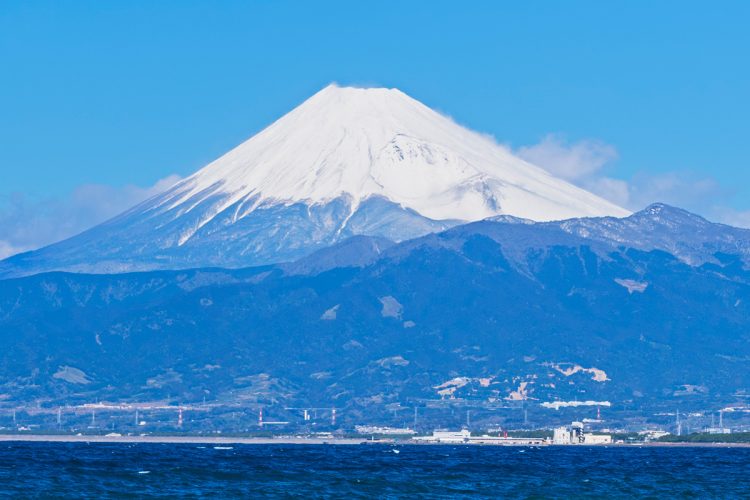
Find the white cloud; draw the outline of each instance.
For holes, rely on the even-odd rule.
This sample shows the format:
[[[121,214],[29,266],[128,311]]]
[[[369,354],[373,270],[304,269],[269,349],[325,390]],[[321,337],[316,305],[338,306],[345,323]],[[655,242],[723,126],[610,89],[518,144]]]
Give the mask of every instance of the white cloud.
[[[8,241],[0,240],[0,259],[11,256],[17,253],[24,251],[25,249],[21,247],[16,247],[9,242]]]
[[[641,171],[627,179],[616,178],[606,174],[615,169],[612,163],[619,158],[616,148],[599,140],[589,139],[571,143],[561,134],[549,134],[536,144],[518,148],[515,153],[528,161],[541,167],[550,172],[623,207],[633,211],[641,210],[652,203],[661,202],[680,207],[714,220],[741,227],[750,227],[750,211],[735,210],[725,205],[732,192],[712,178],[683,171],[651,173]]]
[[[87,184],[79,186],[65,198],[49,198],[37,200],[21,194],[13,194],[0,198],[0,259],[25,251],[35,249],[77,234],[120,213],[146,199],[165,190],[181,178],[176,175],[170,175],[151,186],[143,187],[132,185],[117,187],[95,184]]]
[[[603,167],[619,157],[617,151],[613,146],[597,140],[588,139],[573,143],[568,143],[563,135],[557,134],[548,134],[537,144],[518,148],[517,155],[561,178],[572,181],[585,179],[601,171]]]
[[[609,177],[593,177],[589,179],[585,179],[580,185],[584,188],[622,207],[631,209],[631,186],[626,181]]]
[[[716,220],[737,227],[750,228],[750,210],[738,210],[727,207],[715,207],[714,212],[716,215]]]
[[[687,172],[668,172],[657,174],[638,173],[629,180],[629,205],[642,208],[652,202],[662,202],[690,210],[705,215],[709,215],[714,205],[727,195],[727,190],[721,187],[716,180]]]

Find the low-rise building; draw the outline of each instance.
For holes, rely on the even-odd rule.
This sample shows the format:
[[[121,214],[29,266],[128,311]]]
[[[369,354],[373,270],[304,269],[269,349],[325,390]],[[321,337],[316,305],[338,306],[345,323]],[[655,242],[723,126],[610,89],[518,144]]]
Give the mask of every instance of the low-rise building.
[[[612,436],[607,434],[584,433],[584,424],[581,422],[572,422],[571,426],[563,426],[554,429],[553,433],[552,444],[559,445],[579,445],[577,444],[593,445],[612,444]]]
[[[359,425],[355,426],[355,430],[358,434],[369,435],[386,435],[397,436],[414,435],[417,433],[412,429],[406,428],[383,427],[379,426]]]
[[[421,436],[412,438],[417,441],[441,443],[450,443],[454,444],[467,443],[471,435],[470,431],[464,429],[460,431],[438,430],[433,431],[432,436]]]
[[[706,429],[707,434],[730,434],[732,433],[730,428],[724,427],[711,427]]]
[[[591,445],[599,445],[612,444],[613,440],[611,435],[601,434],[586,433],[583,437],[584,437],[582,444]]]
[[[429,443],[458,444],[485,445],[513,445],[522,446],[541,445],[548,444],[544,438],[517,438],[501,436],[492,436],[486,435],[476,436],[472,436],[468,430],[464,429],[459,431],[434,430],[431,436],[420,436],[412,438],[415,441]]]
[[[558,445],[567,444],[571,444],[570,430],[566,427],[558,427],[554,429],[552,443]]]

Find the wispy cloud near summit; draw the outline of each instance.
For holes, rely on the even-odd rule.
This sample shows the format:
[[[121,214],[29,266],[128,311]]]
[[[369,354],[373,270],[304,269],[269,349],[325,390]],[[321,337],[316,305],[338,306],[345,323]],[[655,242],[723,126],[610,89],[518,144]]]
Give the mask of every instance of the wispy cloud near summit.
[[[615,147],[598,140],[584,140],[573,143],[568,143],[563,135],[557,134],[548,134],[537,144],[522,147],[516,152],[519,156],[534,164],[543,167],[552,174],[570,181],[585,179],[600,172],[604,166],[618,158],[618,153]]]

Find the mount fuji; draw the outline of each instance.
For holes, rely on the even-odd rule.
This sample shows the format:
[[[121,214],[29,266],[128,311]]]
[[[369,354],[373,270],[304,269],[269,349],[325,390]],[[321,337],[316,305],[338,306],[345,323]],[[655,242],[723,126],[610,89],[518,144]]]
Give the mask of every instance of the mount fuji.
[[[538,221],[551,221],[582,217],[627,216],[628,211],[575,186],[519,158],[489,138],[461,126],[396,89],[339,87],[331,84],[255,136],[162,193],[104,223],[67,240],[0,262],[0,279],[55,270],[104,273],[199,267],[242,267],[295,260],[355,235],[375,236],[397,242],[446,229],[465,222],[506,215]]]

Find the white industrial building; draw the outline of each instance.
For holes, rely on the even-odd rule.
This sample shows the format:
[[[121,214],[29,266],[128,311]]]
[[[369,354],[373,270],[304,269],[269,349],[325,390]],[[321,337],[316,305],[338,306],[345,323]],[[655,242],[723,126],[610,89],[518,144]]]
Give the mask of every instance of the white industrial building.
[[[414,441],[428,443],[459,444],[486,445],[521,445],[523,446],[548,444],[544,438],[520,438],[484,435],[480,436],[472,436],[469,430],[465,429],[460,431],[434,430],[431,436],[420,436],[412,438]]]
[[[417,433],[413,429],[407,428],[381,427],[382,426],[356,425],[355,430],[358,434],[367,435],[389,435],[393,436],[414,435]]]
[[[584,424],[581,422],[572,422],[571,426],[566,426],[555,428],[553,434],[552,444],[559,445],[572,445],[576,444],[593,445],[612,444],[612,435],[587,433],[584,432]]]
[[[468,443],[471,436],[470,430],[463,429],[460,431],[438,430],[434,430],[431,436],[417,436],[412,439],[416,441],[440,443],[461,444]]]

